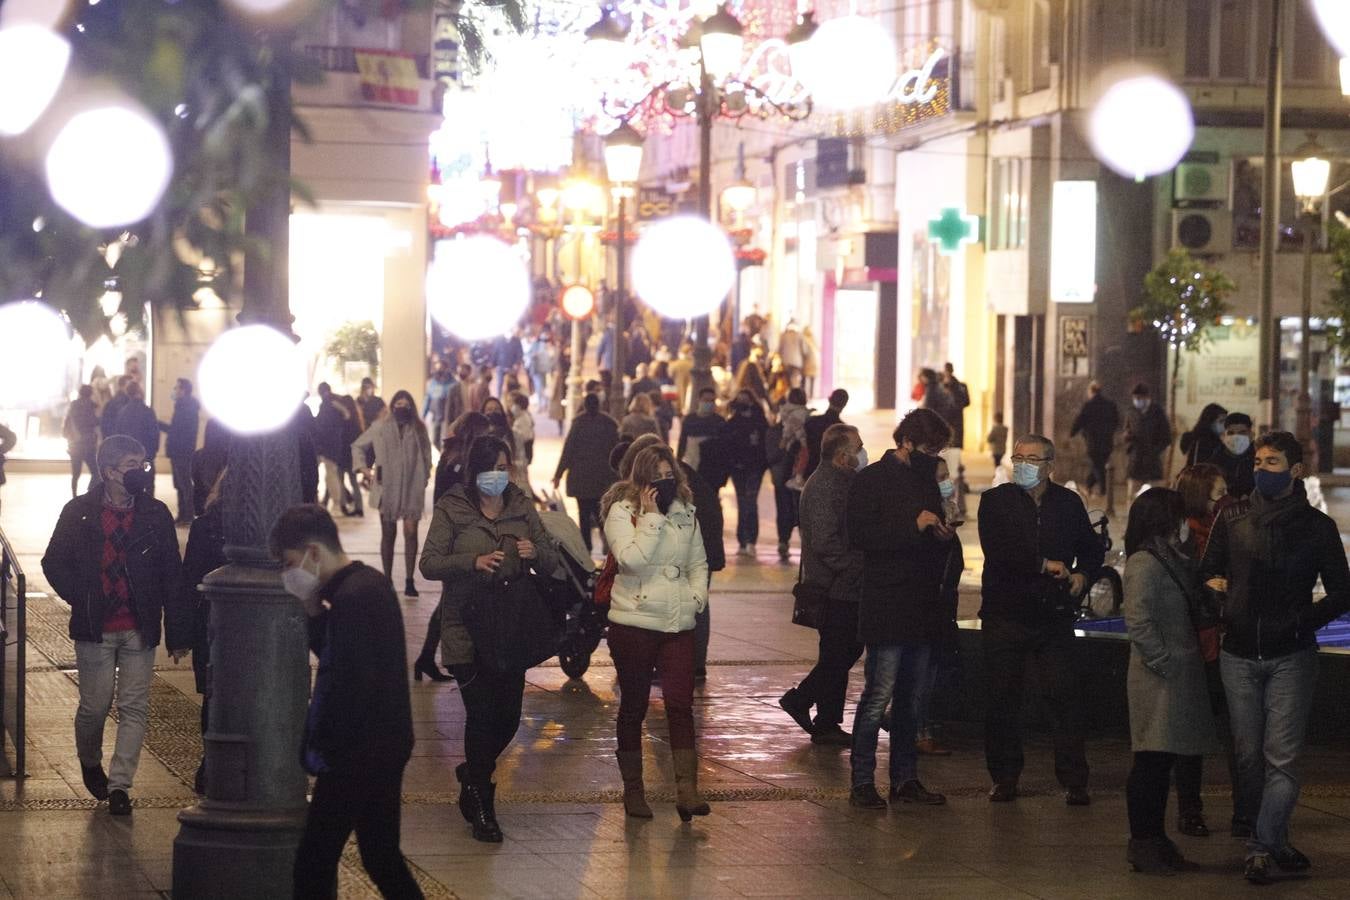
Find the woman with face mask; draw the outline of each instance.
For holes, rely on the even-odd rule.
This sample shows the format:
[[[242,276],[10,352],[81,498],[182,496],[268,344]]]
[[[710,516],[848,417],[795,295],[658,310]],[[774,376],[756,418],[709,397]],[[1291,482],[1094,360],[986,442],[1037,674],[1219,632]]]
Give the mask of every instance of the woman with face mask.
[[[381,526],[381,558],[384,575],[392,578],[394,550],[399,522],[403,526],[406,572],[405,596],[414,598],[418,596],[414,581],[419,539],[419,523],[424,511],[424,501],[432,465],[430,440],[426,426],[416,414],[416,407],[410,392],[400,389],[390,401],[391,415],[372,424],[352,445],[353,460],[364,460],[366,448],[374,448],[374,467],[365,470],[372,482],[370,505],[379,510]]]
[[[1201,648],[1190,612],[1202,589],[1196,565],[1182,549],[1188,536],[1182,495],[1166,488],[1152,488],[1137,498],[1131,507],[1125,536],[1124,613],[1131,647],[1127,683],[1133,764],[1126,786],[1130,833],[1126,859],[1137,873],[1168,874],[1183,868],[1185,862],[1177,846],[1165,834],[1165,814],[1171,772],[1179,757],[1201,755],[1218,749]]]
[[[750,391],[742,389],[738,392],[731,405],[730,415],[722,432],[722,446],[728,457],[730,476],[735,489],[738,511],[737,524],[738,556],[754,559],[759,532],[759,493],[767,467],[766,438],[769,424],[761,404]]]
[[[477,650],[465,621],[466,604],[494,590],[499,581],[522,578],[531,567],[537,572],[552,572],[557,564],[556,552],[529,497],[510,481],[512,455],[509,445],[496,437],[483,436],[470,447],[465,482],[454,486],[436,503],[420,565],[423,576],[444,583],[441,604],[442,631],[441,644],[442,660],[458,683],[466,714],[464,737],[465,762],[455,769],[461,788],[459,806],[478,841],[498,843],[504,839],[495,817],[493,774],[498,757],[510,744],[519,728],[525,680],[524,669],[503,670],[498,663]]]
[[[621,701],[617,719],[618,761],[624,785],[625,811],[631,817],[650,818],[653,814],[645,799],[642,766],[642,724],[646,714],[653,672],[659,675],[669,728],[677,791],[677,811],[684,822],[710,811],[698,794],[692,699],[696,615],[707,606],[707,558],[690,491],[669,447],[654,445],[636,455],[628,478],[614,485],[603,500],[604,530],[618,569],[611,592],[608,639],[620,686]]]
[[[1226,409],[1217,403],[1210,403],[1203,408],[1193,428],[1181,435],[1179,447],[1185,458],[1188,466],[1207,461],[1221,448],[1221,439],[1224,434],[1224,420],[1228,413]]]

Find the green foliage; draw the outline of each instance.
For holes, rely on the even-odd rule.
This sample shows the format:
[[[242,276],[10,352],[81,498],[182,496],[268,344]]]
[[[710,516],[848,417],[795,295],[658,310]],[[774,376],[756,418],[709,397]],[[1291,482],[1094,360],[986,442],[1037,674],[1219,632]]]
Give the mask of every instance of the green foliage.
[[[378,378],[380,338],[372,322],[368,321],[353,322],[348,321],[336,330],[325,345],[325,354],[340,363],[353,362],[364,362],[370,366],[370,377]]]
[[[1338,320],[1340,324],[1327,323],[1327,337],[1330,344],[1345,354],[1350,353],[1350,230],[1332,218],[1328,236],[1332,267],[1332,284],[1326,304],[1326,314],[1329,319]]]
[[[231,12],[218,0],[118,0],[90,6],[78,2],[63,25],[73,50],[70,78],[119,90],[143,104],[166,130],[176,162],[172,180],[158,208],[144,221],[123,229],[99,231],[76,221],[53,202],[42,177],[40,151],[17,140],[0,142],[0,302],[38,296],[67,312],[79,333],[89,342],[108,332],[108,318],[100,308],[100,296],[109,289],[121,291],[123,312],[131,325],[138,324],[147,303],[157,310],[189,309],[199,288],[212,287],[221,297],[232,298],[246,250],[265,257],[269,247],[252,245],[244,227],[248,211],[264,199],[285,191],[303,201],[307,194],[266,152],[264,137],[269,119],[268,90],[288,76],[296,83],[315,83],[323,77],[317,66],[288,51],[284,37],[269,37]],[[463,22],[464,47],[471,60],[481,53],[477,11],[497,9],[509,23],[523,25],[520,0],[360,0],[360,10],[371,16],[440,6]],[[114,267],[107,264],[106,249],[114,241],[123,245]],[[316,0],[312,14],[318,14],[338,0]],[[306,140],[303,122],[295,121],[295,138]]]
[[[1170,346],[1193,352],[1202,348],[1208,341],[1208,328],[1230,310],[1226,300],[1236,289],[1236,285],[1223,273],[1194,258],[1186,250],[1176,249],[1144,278],[1144,295],[1142,303],[1130,312],[1130,321],[1140,328],[1152,328]]]

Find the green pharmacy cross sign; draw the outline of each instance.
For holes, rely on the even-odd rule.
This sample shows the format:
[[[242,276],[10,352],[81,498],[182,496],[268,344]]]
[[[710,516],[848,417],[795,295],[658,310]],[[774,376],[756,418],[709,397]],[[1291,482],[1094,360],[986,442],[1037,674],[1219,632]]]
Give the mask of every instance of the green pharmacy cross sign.
[[[940,252],[947,255],[955,254],[966,244],[979,241],[980,220],[978,216],[965,214],[958,208],[950,207],[942,209],[938,217],[929,221],[928,234],[930,239],[938,243]]]

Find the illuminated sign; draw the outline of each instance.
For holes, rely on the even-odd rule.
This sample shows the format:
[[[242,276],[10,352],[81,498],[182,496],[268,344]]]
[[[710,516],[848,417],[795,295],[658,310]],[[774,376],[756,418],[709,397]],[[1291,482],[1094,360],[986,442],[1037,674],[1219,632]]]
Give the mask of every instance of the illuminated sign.
[[[946,255],[954,255],[965,245],[979,240],[979,216],[964,214],[959,208],[944,208],[938,217],[929,221],[929,237],[938,244],[940,252]]]
[[[1096,253],[1097,199],[1096,183],[1092,181],[1056,181],[1053,186],[1052,213],[1050,299],[1057,303],[1088,303],[1094,300],[1096,287],[1095,274]]]

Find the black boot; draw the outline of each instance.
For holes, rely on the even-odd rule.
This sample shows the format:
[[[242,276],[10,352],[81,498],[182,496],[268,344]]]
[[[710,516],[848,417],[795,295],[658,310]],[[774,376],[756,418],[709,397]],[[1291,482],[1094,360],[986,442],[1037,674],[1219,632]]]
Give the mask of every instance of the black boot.
[[[456,768],[456,776],[460,780],[461,790],[458,805],[463,816],[471,826],[474,839],[481,842],[498,843],[503,842],[503,835],[495,817],[494,807],[495,787],[490,781],[485,784],[472,783],[465,780],[465,763]]]

